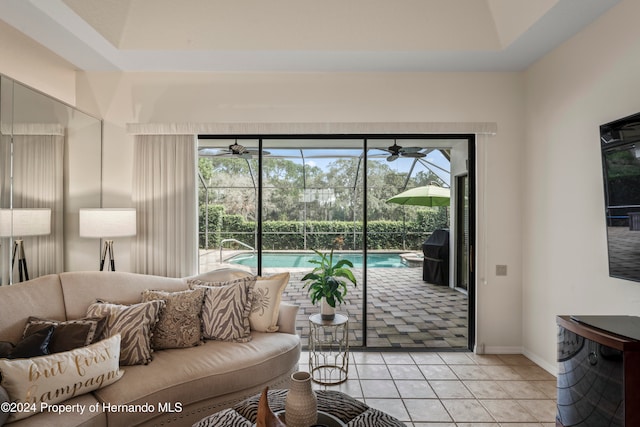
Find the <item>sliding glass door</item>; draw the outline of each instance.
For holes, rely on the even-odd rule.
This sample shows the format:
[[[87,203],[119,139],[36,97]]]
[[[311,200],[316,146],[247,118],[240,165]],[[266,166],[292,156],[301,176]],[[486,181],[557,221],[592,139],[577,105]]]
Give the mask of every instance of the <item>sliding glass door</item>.
[[[312,305],[302,277],[313,269],[319,254],[333,254],[334,260],[349,259],[358,286],[349,285],[345,303],[337,307],[337,311],[349,316],[350,344],[354,347],[385,348],[469,348],[468,288],[473,285],[468,273],[470,242],[470,181],[461,189],[457,176],[468,174],[470,138],[419,136],[404,137],[374,136],[363,137],[287,136],[231,139],[209,136],[200,138],[200,218],[201,272],[220,267],[244,268],[256,274],[268,275],[287,271],[291,277],[282,299],[300,305],[298,325],[304,345],[308,336],[309,315],[319,312],[319,307]],[[422,189],[435,192],[433,196],[409,201],[398,199],[404,191],[418,191]],[[425,250],[425,245],[438,246],[434,256]]]

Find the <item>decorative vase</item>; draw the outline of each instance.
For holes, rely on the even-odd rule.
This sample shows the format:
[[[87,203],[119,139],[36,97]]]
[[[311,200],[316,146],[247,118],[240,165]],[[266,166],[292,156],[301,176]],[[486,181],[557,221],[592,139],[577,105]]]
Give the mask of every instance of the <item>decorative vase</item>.
[[[334,320],[335,316],[335,307],[331,307],[327,302],[326,299],[323,298],[321,302],[321,319],[323,320],[330,321]]]
[[[291,375],[290,387],[285,402],[285,422],[288,427],[307,427],[311,426],[317,422],[317,399],[311,384],[311,375],[309,372],[299,371]]]

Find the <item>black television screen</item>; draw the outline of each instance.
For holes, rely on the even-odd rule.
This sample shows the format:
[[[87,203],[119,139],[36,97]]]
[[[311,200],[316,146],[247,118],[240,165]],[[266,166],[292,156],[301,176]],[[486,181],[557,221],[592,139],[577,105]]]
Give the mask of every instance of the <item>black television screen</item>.
[[[604,185],[605,211],[607,230],[608,256],[610,276],[636,281],[640,281],[640,113],[600,126],[600,131]]]

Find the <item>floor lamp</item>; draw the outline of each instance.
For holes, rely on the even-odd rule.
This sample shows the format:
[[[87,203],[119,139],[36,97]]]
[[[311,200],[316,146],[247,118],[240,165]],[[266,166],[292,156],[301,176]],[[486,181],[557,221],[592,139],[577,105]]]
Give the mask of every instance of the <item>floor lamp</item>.
[[[48,208],[17,208],[15,209],[4,209],[0,210],[0,237],[10,237],[14,238],[11,266],[11,274],[13,274],[16,258],[18,262],[19,282],[29,280],[28,266],[24,248],[24,244],[23,237],[49,235],[51,232],[51,210]]]
[[[112,238],[119,237],[136,236],[136,211],[132,208],[97,208],[95,209],[80,209],[79,214],[79,233],[81,237],[92,238],[105,238],[100,260],[100,271],[104,271],[106,265],[107,270],[115,271],[115,262]]]

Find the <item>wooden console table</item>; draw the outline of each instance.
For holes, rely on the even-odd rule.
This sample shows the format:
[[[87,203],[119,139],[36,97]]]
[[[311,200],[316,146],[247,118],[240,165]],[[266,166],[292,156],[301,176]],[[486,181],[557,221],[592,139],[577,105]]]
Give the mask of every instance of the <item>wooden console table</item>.
[[[557,391],[557,414],[556,425],[562,427],[613,426],[640,426],[640,407],[635,400],[640,392],[640,317],[628,316],[558,316],[558,357],[559,369]]]

